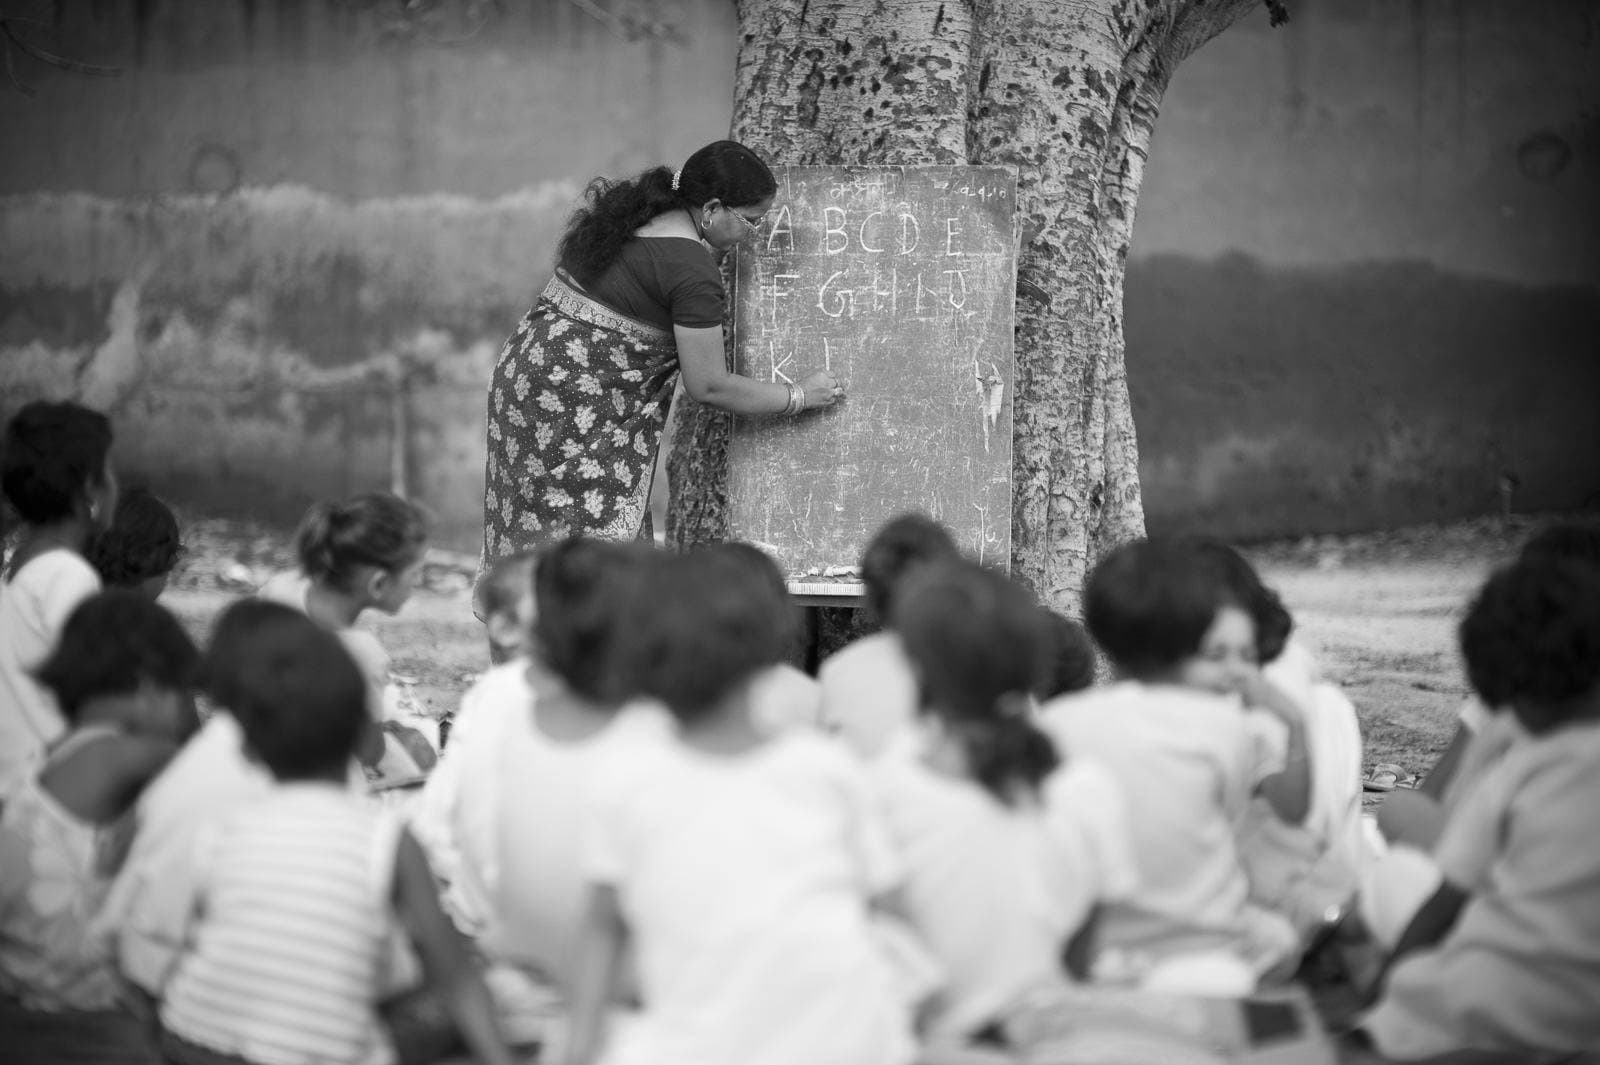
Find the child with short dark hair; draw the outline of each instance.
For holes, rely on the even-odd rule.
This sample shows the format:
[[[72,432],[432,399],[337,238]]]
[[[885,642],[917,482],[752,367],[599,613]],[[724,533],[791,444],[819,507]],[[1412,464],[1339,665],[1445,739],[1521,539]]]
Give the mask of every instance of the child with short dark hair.
[[[158,994],[163,1050],[172,1063],[214,1063],[218,1054],[247,1062],[312,1061],[355,1064],[383,1057],[387,1040],[375,1008],[395,938],[402,929],[420,956],[426,976],[480,1062],[512,1061],[496,1029],[486,991],[461,940],[439,909],[433,878],[421,848],[393,815],[348,791],[348,764],[369,721],[364,679],[338,638],[305,619],[261,630],[228,661],[220,656],[207,667],[228,684],[247,749],[277,781],[268,795],[216,823],[199,845],[190,932]]]
[[[897,733],[911,724],[916,715],[916,686],[891,622],[895,589],[904,576],[925,564],[959,558],[959,551],[947,528],[924,514],[908,513],[891,518],[874,536],[863,553],[860,566],[868,609],[887,628],[849,644],[823,662],[817,674],[821,684],[823,720],[857,753],[870,759],[885,751]]]
[[[106,586],[139,590],[152,599],[158,598],[165,589],[171,573],[176,567],[182,551],[180,530],[172,511],[158,498],[141,486],[122,490],[109,526],[94,537],[89,546],[88,557]]]
[[[1036,697],[1042,702],[1058,696],[1084,690],[1095,683],[1097,665],[1093,643],[1082,624],[1057,611],[1044,609],[1044,624],[1050,638],[1049,666],[1044,679],[1035,690]]]
[[[203,726],[141,795],[136,808],[136,830],[99,918],[115,942],[119,967],[135,986],[149,993],[157,988],[182,937],[186,915],[180,905],[194,874],[192,860],[197,839],[217,820],[271,793],[272,776],[259,761],[246,757],[242,728],[235,712],[250,696],[238,663],[248,656],[252,647],[280,642],[311,624],[303,613],[283,604],[248,598],[229,605],[216,620],[199,671],[200,688],[214,708]],[[346,768],[356,783],[362,782],[361,773],[352,765]]]
[[[769,1062],[828,1062],[832,1065],[902,1065],[913,1058],[909,1009],[871,932],[868,901],[892,886],[891,858],[871,815],[866,782],[847,752],[805,729],[770,735],[752,718],[751,683],[786,654],[786,597],[722,550],[711,548],[662,559],[646,573],[616,635],[625,690],[663,701],[677,721],[677,742],[639,745],[609,762],[596,782],[585,844],[591,889],[573,1005],[569,1063],[695,1062],[699,1065],[762,1065]],[[637,959],[642,1010],[619,1030],[605,1033],[604,1014],[616,987],[621,953],[631,946]]]
[[[91,539],[110,518],[117,501],[117,483],[110,459],[112,429],[105,416],[73,402],[37,402],[24,405],[8,423],[0,448],[0,491],[25,529],[0,578],[0,795],[22,779],[47,745],[65,731],[66,724],[48,691],[32,675],[51,650],[69,614],[102,586],[99,577],[83,555]]]
[[[1433,853],[1440,877],[1437,891],[1401,934],[1381,1000],[1362,1025],[1389,1059],[1416,1060],[1466,1050],[1497,1053],[1500,1060],[1534,1061],[1591,1050],[1600,1044],[1600,851],[1593,823],[1600,802],[1600,569],[1571,562],[1533,556],[1495,573],[1481,590],[1460,627],[1460,643],[1472,686],[1486,702],[1508,708],[1526,734],[1483,774],[1447,821]]]
[[[399,612],[414,591],[422,571],[427,541],[427,521],[418,506],[387,492],[360,494],[342,503],[317,502],[307,512],[294,537],[300,572],[279,574],[262,586],[260,597],[300,609],[320,625],[339,636],[366,678],[369,710],[373,724],[357,749],[360,760],[374,780],[411,780],[432,767],[436,758],[435,744],[411,724],[400,721],[399,693],[391,688],[391,658],[373,634],[354,625],[368,609],[391,615]]]
[[[931,1039],[964,1043],[991,1026],[1027,993],[1063,983],[1063,956],[1074,939],[1087,946],[1092,916],[1102,902],[1128,894],[1136,880],[1121,789],[1108,771],[1085,758],[1064,755],[1034,722],[1031,693],[1052,664],[1048,616],[1019,585],[971,562],[956,560],[925,566],[897,587],[893,620],[918,679],[920,709],[914,744],[899,746],[873,764],[872,777],[887,817],[891,840],[907,869],[903,893],[907,915],[939,961],[947,979],[928,1033]]]
[[[526,656],[530,651],[531,634],[535,613],[533,582],[538,556],[537,550],[528,549],[501,558],[487,571],[474,590],[474,611],[484,619],[490,646],[490,664],[495,665]]]
[[[1341,916],[1355,892],[1367,849],[1361,826],[1361,733],[1354,707],[1338,688],[1324,680],[1310,651],[1292,637],[1293,617],[1240,551],[1217,540],[1194,541],[1203,560],[1212,566],[1235,601],[1244,606],[1254,621],[1259,672],[1243,684],[1230,680],[1212,690],[1249,699],[1288,700],[1303,723],[1310,781],[1306,813],[1299,819],[1286,818],[1263,797],[1253,799],[1236,833],[1254,902],[1287,918],[1306,945]]]
[[[534,572],[534,656],[492,668],[463,696],[457,730],[412,812],[412,824],[446,883],[446,909],[493,960],[511,963],[564,990],[570,981],[585,888],[579,861],[579,830],[588,784],[613,748],[666,732],[665,716],[656,708],[634,707],[624,711],[609,688],[613,636],[620,610],[631,601],[631,587],[658,558],[654,549],[645,543],[617,543],[573,537],[544,548]]]
[[[800,648],[800,615],[790,599],[787,584],[776,562],[762,549],[749,542],[727,542],[718,548],[729,561],[747,565],[751,579],[764,585],[768,593],[785,604],[777,637],[786,644],[785,658],[759,674],[752,692],[752,708],[760,727],[774,733],[793,728],[820,728],[822,724],[822,690],[819,682],[792,663]]]
[[[1495,702],[1492,691],[1471,693],[1458,712],[1458,726],[1445,752],[1425,774],[1419,789],[1391,794],[1378,810],[1377,823],[1388,841],[1428,850],[1434,845],[1451,811],[1463,799],[1479,776],[1495,763],[1522,737],[1523,731],[1504,705]],[[1572,521],[1553,524],[1538,530],[1519,552],[1519,559],[1566,562],[1600,571],[1600,521]]]
[[[68,1040],[81,1054],[71,1060],[122,1060],[116,1052],[131,1053],[142,1040],[131,1017],[122,1013],[109,943],[90,925],[110,884],[103,860],[114,839],[113,827],[196,726],[191,690],[199,654],[175,617],[146,597],[123,589],[93,595],[70,615],[54,650],[36,672],[40,682],[53,693],[70,730],[49,748],[42,763],[9,793],[0,816],[0,996],[41,1016],[12,1030],[5,1049],[19,1061],[42,1062],[68,1050],[67,1044],[30,1046],[23,1032]]]
[[[1092,571],[1084,591],[1088,629],[1118,670],[1118,683],[1052,701],[1042,711],[1046,729],[1063,748],[1103,762],[1117,778],[1130,802],[1132,838],[1142,884],[1129,900],[1107,906],[1095,971],[1098,977],[1162,990],[1225,994],[1248,993],[1262,976],[1287,965],[1296,953],[1297,936],[1284,918],[1248,903],[1249,887],[1235,838],[1235,826],[1258,792],[1288,821],[1304,818],[1309,790],[1303,723],[1292,703],[1262,695],[1253,615],[1194,544],[1146,539],[1111,551]],[[1246,705],[1218,690],[1247,692]]]

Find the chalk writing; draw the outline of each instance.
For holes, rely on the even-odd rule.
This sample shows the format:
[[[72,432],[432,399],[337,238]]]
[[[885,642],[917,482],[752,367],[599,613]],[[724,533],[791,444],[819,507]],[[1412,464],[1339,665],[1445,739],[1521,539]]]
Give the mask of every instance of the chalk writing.
[[[873,532],[894,513],[918,509],[946,522],[973,556],[1004,563],[1010,551],[1012,308],[1015,290],[1014,173],[1002,167],[782,167],[776,205],[758,238],[740,247],[735,272],[734,355],[740,372],[784,382],[827,367],[844,382],[847,398],[834,408],[796,418],[736,418],[730,446],[729,512],[733,535],[768,543],[791,575],[854,561]]]

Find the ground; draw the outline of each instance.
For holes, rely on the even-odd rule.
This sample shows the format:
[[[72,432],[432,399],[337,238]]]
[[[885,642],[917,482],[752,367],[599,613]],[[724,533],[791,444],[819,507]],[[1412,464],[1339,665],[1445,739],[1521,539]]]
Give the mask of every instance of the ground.
[[[1466,686],[1455,646],[1455,627],[1470,595],[1494,564],[1511,556],[1534,522],[1487,519],[1350,537],[1323,537],[1255,546],[1247,552],[1294,613],[1297,630],[1317,654],[1326,675],[1343,687],[1359,710],[1366,742],[1365,763],[1393,762],[1416,774],[1426,769],[1447,745]],[[392,654],[397,675],[410,679],[422,704],[441,714],[451,709],[472,677],[486,665],[486,644],[468,603],[472,559],[445,552],[432,552],[422,588],[398,616],[365,619]],[[289,531],[214,520],[186,523],[186,558],[164,600],[201,636],[223,605],[261,583],[273,570],[290,566]]]

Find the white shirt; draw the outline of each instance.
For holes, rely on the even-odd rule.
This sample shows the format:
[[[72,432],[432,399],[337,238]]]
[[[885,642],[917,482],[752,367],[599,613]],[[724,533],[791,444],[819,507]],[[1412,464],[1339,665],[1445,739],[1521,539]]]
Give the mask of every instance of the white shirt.
[[[636,747],[608,764],[596,790],[585,863],[595,882],[615,886],[635,950],[645,1010],[608,1040],[601,1061],[609,1065],[900,1065],[914,1056],[908,1012],[868,926],[868,899],[894,883],[892,859],[871,810],[866,780],[849,754],[823,737],[792,731],[744,754],[718,756],[675,743]]]
[[[120,964],[133,982],[153,992],[160,984],[183,936],[185,913],[170,902],[185,896],[194,879],[193,854],[200,829],[245,804],[270,794],[275,782],[264,767],[246,758],[242,730],[231,714],[218,709],[144,790],[135,808],[136,828],[131,848],[112,886],[99,921],[114,935]]]
[[[1038,800],[1007,807],[976,782],[939,773],[923,762],[912,745],[898,745],[873,767],[872,778],[885,813],[891,839],[906,870],[903,895],[913,924],[943,966],[946,979],[941,1012],[933,1023],[936,1036],[969,1037],[1029,989],[1062,980],[1061,951],[1098,902],[1124,897],[1136,886],[1137,874],[1129,841],[1125,800],[1111,773],[1086,758],[1071,758],[1043,781]]]
[[[1295,937],[1284,920],[1247,906],[1248,885],[1235,840],[1235,827],[1261,780],[1282,768],[1287,734],[1281,723],[1263,712],[1245,710],[1234,700],[1184,688],[1127,681],[1057,698],[1044,706],[1040,721],[1066,758],[1089,757],[1105,766],[1116,778],[1129,802],[1129,826],[1141,884],[1125,902],[1109,906],[1099,930],[1101,945],[1119,952],[1117,960],[1136,973],[1165,957],[1197,950],[1229,949],[1254,964],[1271,964],[1261,950],[1270,941],[1274,952],[1291,949]]]
[[[918,695],[915,676],[898,635],[882,631],[849,644],[822,663],[818,676],[821,686],[822,717],[825,727],[834,729],[847,744],[864,757],[872,758],[882,754],[898,731],[909,726],[915,720]]]
[[[375,1011],[398,929],[392,902],[399,825],[392,815],[333,784],[302,782],[276,785],[269,794],[210,828],[197,856],[196,905],[185,947],[160,997],[162,1026],[190,1043],[265,1065],[321,1065],[332,1062],[365,1063],[392,1060],[393,1052]]]
[[[423,790],[411,822],[446,887],[446,908],[491,957],[529,967],[567,986],[572,975],[588,884],[581,862],[581,828],[586,819],[592,784],[609,759],[636,743],[666,742],[670,727],[664,711],[646,703],[626,707],[602,730],[583,740],[565,742],[549,738],[537,724],[536,700],[559,689],[562,681],[523,660],[498,665],[484,674],[465,697],[444,756]]]
[[[335,631],[357,665],[367,686],[369,713],[377,720],[385,720],[385,692],[389,682],[391,659],[375,635],[363,629],[347,627]],[[284,572],[271,577],[257,592],[259,598],[284,605],[308,613],[308,595],[312,586],[308,577],[296,572]]]
[[[64,733],[66,725],[52,695],[34,679],[30,672],[42,664],[55,647],[68,617],[79,605],[99,591],[102,585],[96,572],[82,556],[63,547],[42,552],[19,568],[10,580],[0,581],[0,796],[20,782],[48,744]]]

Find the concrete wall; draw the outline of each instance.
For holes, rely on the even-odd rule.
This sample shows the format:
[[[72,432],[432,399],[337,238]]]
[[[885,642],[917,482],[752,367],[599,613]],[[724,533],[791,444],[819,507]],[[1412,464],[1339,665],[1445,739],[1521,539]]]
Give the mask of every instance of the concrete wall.
[[[556,234],[584,179],[680,158],[727,130],[735,29],[731,0],[606,0],[611,24],[564,0],[437,0],[408,17],[400,0],[38,0],[47,22],[18,31],[73,60],[123,68],[119,78],[78,76],[14,55],[16,76],[38,95],[0,91],[0,415],[33,395],[78,395],[115,412],[122,465],[180,501],[290,519],[312,498],[389,483],[396,469],[441,516],[447,541],[470,548],[478,533],[484,384],[496,350],[546,276]],[[1271,31],[1261,13],[1212,43],[1178,72],[1158,128],[1128,273],[1127,336],[1150,524],[1248,536],[1379,526],[1493,509],[1503,473],[1515,473],[1521,507],[1574,506],[1600,491],[1600,218],[1596,16],[1583,0],[1292,0],[1293,22]]]
[[[729,0],[672,0],[594,5],[619,17],[609,23],[564,0],[508,0],[487,24],[473,17],[496,8],[466,0],[419,4],[412,19],[399,1],[61,0],[57,20],[16,28],[40,46],[81,62],[122,68],[120,77],[75,76],[17,55],[17,75],[37,96],[0,89],[0,416],[30,397],[74,395],[113,411],[123,469],[183,503],[293,520],[312,498],[389,485],[397,472],[439,514],[445,542],[470,549],[480,532],[485,390],[494,355],[547,277],[562,224],[587,179],[676,161],[728,129],[735,29]]]
[[[1201,528],[1238,536],[1348,530],[1487,512],[1499,507],[1501,478],[1513,475],[1518,509],[1564,508],[1600,502],[1600,8],[1583,0],[1509,4],[1488,0],[1292,0],[1290,24],[1270,30],[1264,10],[1208,45],[1175,75],[1157,128],[1127,278],[1126,333],[1146,503],[1152,529]]]

